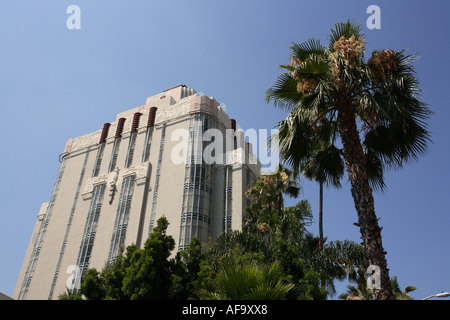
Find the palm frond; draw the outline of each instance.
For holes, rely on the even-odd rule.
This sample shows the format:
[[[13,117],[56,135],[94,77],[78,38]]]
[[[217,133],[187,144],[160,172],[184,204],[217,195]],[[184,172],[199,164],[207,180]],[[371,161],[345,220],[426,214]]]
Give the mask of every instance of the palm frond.
[[[332,185],[337,188],[342,187],[340,182],[344,174],[345,167],[342,150],[331,144],[330,146],[320,149],[313,153],[311,159],[305,167],[305,175],[319,182],[321,182],[328,186]]]
[[[363,37],[363,34],[361,34],[362,29],[361,25],[351,20],[346,21],[348,22],[342,23],[336,23],[334,29],[331,29],[331,33],[329,37],[329,50],[333,52],[334,43],[339,40],[342,36],[348,39],[353,35],[355,35],[355,37]]]
[[[282,73],[277,79],[274,85],[266,91],[266,103],[273,102],[274,106],[284,110],[291,111],[298,105],[303,97],[303,95],[297,91],[297,81],[292,77],[290,73]]]
[[[310,74],[315,75],[326,74],[330,69],[329,61],[322,55],[314,54],[310,54],[300,67],[296,69],[298,73]]]
[[[373,189],[379,191],[383,192],[386,188],[386,184],[384,183],[383,168],[383,164],[380,158],[371,150],[365,150],[366,166],[367,174],[369,181],[369,183]]]
[[[428,142],[431,142],[430,133],[418,123],[411,119],[404,118],[400,123],[400,119],[385,126],[380,125],[366,133],[363,144],[376,155],[383,163],[385,167],[394,169],[401,168],[406,164],[412,161],[417,161],[419,157],[427,152],[428,148]]]
[[[291,51],[291,57],[295,57],[301,60],[302,61],[306,60],[311,54],[315,54],[318,55],[323,54],[326,48],[325,47],[321,45],[320,40],[317,40],[313,38],[311,38],[306,41],[302,43],[298,44],[299,43],[295,43],[290,47]]]
[[[276,139],[278,140],[278,147],[280,152],[281,160],[290,165],[295,175],[297,174],[301,163],[309,158],[310,151],[314,142],[310,138],[313,133],[313,130],[306,119],[303,119],[300,114],[293,114],[291,113],[286,120],[281,121],[277,126],[278,132]]]

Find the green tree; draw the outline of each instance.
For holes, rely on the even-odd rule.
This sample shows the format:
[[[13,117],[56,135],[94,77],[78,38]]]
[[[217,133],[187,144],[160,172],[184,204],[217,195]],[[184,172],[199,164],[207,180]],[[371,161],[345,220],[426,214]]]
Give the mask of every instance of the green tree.
[[[203,300],[279,300],[284,299],[287,293],[292,289],[294,285],[284,280],[284,276],[279,264],[275,262],[267,265],[251,261],[246,261],[242,264],[235,264],[231,263],[225,264],[214,280],[214,290],[210,291],[202,289],[198,292],[199,298]]]
[[[168,223],[167,218],[163,217],[157,220],[157,224],[149,238],[145,243],[144,248],[140,249],[135,246],[127,253],[125,275],[123,281],[123,286],[122,291],[129,299],[134,300],[168,299],[172,280],[171,275],[175,263],[174,259],[169,259],[171,252],[175,247],[175,243],[174,239],[166,234]]]
[[[90,268],[84,276],[82,282],[80,286],[80,293],[84,296],[89,300],[101,300],[105,299],[107,294],[106,290],[105,279],[95,268]]]
[[[365,248],[368,263],[381,268],[381,289],[375,290],[376,299],[394,299],[381,236],[381,232],[375,212],[373,195],[368,176],[368,163],[374,163],[377,170],[385,168],[400,168],[411,160],[415,160],[426,151],[430,136],[426,128],[426,121],[431,113],[427,106],[420,100],[420,90],[412,63],[416,60],[415,56],[407,55],[405,51],[383,50],[373,52],[369,60],[365,60],[365,41],[358,24],[349,21],[345,23],[337,23],[331,31],[328,47],[322,46],[319,40],[311,39],[302,44],[293,44],[291,64],[283,66],[287,71],[278,77],[277,83],[266,92],[266,99],[296,114],[306,128],[314,128],[313,118],[319,124],[324,120],[336,124],[343,150],[347,173],[351,184],[351,191],[358,217],[358,223]]]
[[[298,182],[292,178],[292,172],[280,164],[274,173],[264,175],[253,181],[253,186],[246,191],[246,197],[254,201],[252,205],[246,208],[246,216],[244,220],[244,228],[246,231],[257,232],[259,231],[270,236],[270,229],[278,224],[285,214],[284,211],[284,195],[294,198],[298,196],[300,189]]]
[[[233,230],[229,232],[223,232],[213,241],[209,242],[205,247],[204,259],[210,267],[213,274],[217,274],[223,265],[229,263],[229,261],[234,261],[240,264],[243,260],[254,259],[264,262],[274,262],[274,247],[265,241],[259,234],[247,232],[242,232],[237,230]]]
[[[205,264],[204,254],[202,252],[202,246],[198,237],[194,236],[192,241],[187,249],[177,254],[175,266],[172,276],[172,281],[171,298],[179,300],[194,299],[196,298],[195,292],[199,290],[199,288],[203,286],[207,287],[210,281],[211,272],[209,266]]]
[[[364,274],[367,267],[364,256],[364,249],[361,245],[348,240],[341,241],[340,240],[327,242],[321,250],[312,250],[308,248],[302,252],[306,256],[305,260],[307,268],[317,271],[320,275],[321,285],[327,289],[330,293],[332,295],[336,294],[336,289],[334,285],[334,280],[343,280],[347,277],[355,281],[356,283],[355,275]],[[314,242],[314,239],[309,240]]]
[[[247,191],[247,196],[255,202],[245,210],[247,214],[245,224],[250,232],[256,231],[267,239],[266,244],[272,251],[270,258],[279,262],[286,275],[290,277],[294,286],[287,296],[288,299],[325,299],[328,293],[325,289],[321,288],[316,280],[320,275],[313,271],[305,268],[303,252],[301,250],[309,234],[306,229],[312,219],[312,210],[308,200],[302,200],[294,206],[287,207],[276,205],[285,201],[279,199],[284,195],[282,185],[290,185],[292,171],[279,166],[276,174],[264,176],[254,182],[254,187]],[[296,192],[290,195],[298,196],[298,186]]]
[[[102,270],[101,275],[104,279],[104,283],[106,288],[106,299],[115,300],[125,300],[127,299],[125,295],[122,290],[124,275],[125,277],[125,265],[126,267],[129,260],[127,260],[124,265],[124,254],[125,248],[122,246],[119,251],[118,255],[113,261],[106,264]],[[127,256],[130,256],[131,250],[135,250],[138,248],[132,245],[127,251]]]
[[[204,261],[204,257],[199,239],[195,237],[186,251],[179,253],[173,258],[169,259],[170,253],[174,247],[174,243],[172,237],[165,235],[168,224],[166,217],[162,217],[158,221],[154,232],[146,242],[142,250],[133,244],[120,250],[118,255],[114,260],[107,263],[99,273],[95,268],[89,269],[83,277],[80,289],[80,295],[74,295],[70,290],[58,297],[62,300],[79,300],[83,299],[92,300],[119,300],[180,299],[184,300],[196,298],[195,291],[202,287],[208,287],[212,273],[208,264]]]
[[[413,300],[412,296],[409,293],[416,290],[418,288],[415,286],[408,286],[402,291],[399,284],[397,276],[393,276],[391,279],[391,282],[395,299],[396,300]]]
[[[66,292],[63,293],[58,296],[58,300],[83,300],[82,296],[78,294],[74,294],[71,290],[67,289]]]
[[[280,238],[281,237],[291,242],[299,242],[303,241],[304,236],[309,233],[307,229],[312,223],[312,208],[308,200],[303,199],[296,204],[292,206],[284,208],[282,214],[279,218],[275,227],[275,235]]]

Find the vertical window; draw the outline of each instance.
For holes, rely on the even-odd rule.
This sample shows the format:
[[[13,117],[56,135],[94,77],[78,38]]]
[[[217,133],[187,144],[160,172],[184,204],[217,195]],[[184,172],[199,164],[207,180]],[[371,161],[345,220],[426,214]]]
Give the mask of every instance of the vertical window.
[[[157,108],[155,107],[151,107],[149,111],[149,115],[148,118],[146,135],[145,142],[145,148],[143,153],[142,162],[145,162],[149,160],[151,144],[152,137],[153,133],[153,129],[156,117]]]
[[[104,149],[106,144],[106,140],[108,135],[108,132],[110,127],[110,123],[104,123],[99,143],[99,147],[93,172],[92,177],[97,177],[99,173],[102,160],[103,156]]]
[[[133,159],[135,145],[137,132],[135,132],[131,133],[128,149],[125,164],[125,168],[129,168],[131,166]]]
[[[127,155],[125,163],[125,168],[129,168],[131,165],[133,160],[135,144],[136,140],[137,132],[138,130],[141,113],[140,112],[136,112],[133,117],[133,120],[131,130],[131,134],[128,147]]]
[[[147,129],[145,141],[145,145],[144,143],[145,148],[143,153],[142,162],[145,162],[149,160],[151,145],[153,131],[153,127],[148,127]]]
[[[162,162],[163,153],[164,149],[165,139],[166,126],[164,125],[163,124],[161,136],[160,148],[156,173],[154,190],[153,195],[152,204],[150,221],[149,230],[149,235],[152,233],[153,229],[155,216],[156,212],[156,208],[158,192],[160,175]]]
[[[121,139],[122,132],[124,127],[124,124],[126,120],[125,118],[120,118],[117,123],[117,125],[114,143],[110,161],[108,172],[112,172],[116,169],[117,159],[118,156]]]
[[[88,269],[95,238],[96,233],[105,189],[105,183],[100,185],[94,186],[93,193],[88,213],[84,230],[77,260],[77,266],[71,289],[75,292],[79,289],[79,285],[82,277]]]
[[[121,139],[121,137],[119,137],[115,139],[111,156],[108,172],[111,172],[115,170],[117,163],[117,159],[120,145]]]
[[[115,223],[112,236],[111,244],[109,254],[109,262],[113,262],[119,252],[119,248],[124,244],[129,216],[130,214],[131,203],[134,187],[135,177],[133,174],[132,176],[128,176],[123,179],[119,201],[116,216]]]
[[[92,177],[97,177],[99,173],[102,160],[104,150],[106,142],[102,142],[104,143],[100,143],[98,151],[94,168],[93,172]]]
[[[185,173],[184,190],[180,226],[179,251],[184,250],[187,248],[195,235],[202,241],[207,241],[209,235],[211,218],[210,217],[211,187],[212,175],[212,166],[205,163],[202,158],[203,151],[207,144],[203,139],[203,132],[209,128],[213,128],[217,125],[214,120],[205,114],[193,114],[190,120],[189,137],[188,152]]]
[[[224,180],[225,184],[224,189],[224,214],[223,229],[226,233],[231,231],[232,216],[232,167],[227,165],[224,169],[224,173],[225,175]]]

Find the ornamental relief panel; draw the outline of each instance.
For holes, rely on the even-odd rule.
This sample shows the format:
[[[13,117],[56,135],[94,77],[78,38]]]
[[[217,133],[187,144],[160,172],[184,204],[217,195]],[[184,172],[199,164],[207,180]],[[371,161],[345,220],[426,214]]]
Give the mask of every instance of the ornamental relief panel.
[[[88,179],[83,190],[81,194],[84,201],[92,197],[93,191],[95,185],[103,184],[107,184],[111,189],[115,188],[116,184],[120,175],[122,179],[127,176],[136,175],[135,180],[137,185],[145,183],[150,171],[150,162],[145,162],[138,166],[132,166],[128,168],[121,169],[117,168],[112,172]]]

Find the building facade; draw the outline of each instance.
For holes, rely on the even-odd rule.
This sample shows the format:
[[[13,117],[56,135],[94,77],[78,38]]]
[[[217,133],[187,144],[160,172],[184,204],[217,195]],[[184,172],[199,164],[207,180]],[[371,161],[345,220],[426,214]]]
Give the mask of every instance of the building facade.
[[[236,121],[229,118],[216,100],[199,94],[183,84],[147,98],[145,104],[117,115],[114,122],[104,124],[102,129],[80,137],[68,140],[64,151],[60,156],[60,166],[49,201],[42,204],[25,257],[13,295],[13,299],[55,299],[67,290],[79,288],[81,278],[88,268],[102,269],[106,263],[115,259],[121,246],[135,245],[142,247],[161,216],[165,216],[169,222],[167,233],[175,238],[177,251],[186,249],[195,234],[204,242],[224,232],[241,229],[244,209],[249,203],[244,194],[252,180],[260,175],[261,165],[252,154],[251,145],[244,142],[243,132],[236,129]]]

